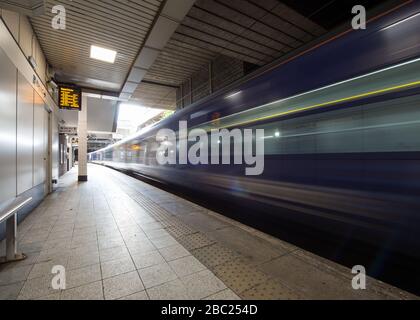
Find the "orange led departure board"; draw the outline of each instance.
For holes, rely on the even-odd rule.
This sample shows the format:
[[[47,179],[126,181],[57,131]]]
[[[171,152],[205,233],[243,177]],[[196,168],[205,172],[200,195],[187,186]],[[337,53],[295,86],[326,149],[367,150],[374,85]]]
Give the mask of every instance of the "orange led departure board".
[[[59,88],[59,108],[62,109],[76,110],[80,111],[81,109],[81,90],[79,87],[68,85],[61,85]]]

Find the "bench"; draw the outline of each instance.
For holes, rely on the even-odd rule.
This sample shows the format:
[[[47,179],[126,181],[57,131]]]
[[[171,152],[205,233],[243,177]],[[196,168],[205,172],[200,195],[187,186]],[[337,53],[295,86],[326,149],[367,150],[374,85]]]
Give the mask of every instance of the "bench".
[[[6,256],[0,258],[0,264],[5,263],[22,260],[26,258],[26,255],[18,252],[17,235],[17,211],[19,210],[32,201],[32,197],[18,197],[9,204],[4,208],[0,210],[0,223],[6,222]]]

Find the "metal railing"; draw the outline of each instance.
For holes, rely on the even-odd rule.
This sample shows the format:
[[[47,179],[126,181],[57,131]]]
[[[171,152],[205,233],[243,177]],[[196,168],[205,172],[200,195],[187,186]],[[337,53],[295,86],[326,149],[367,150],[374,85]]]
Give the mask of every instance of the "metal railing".
[[[6,222],[6,256],[0,258],[0,264],[9,262],[22,260],[26,258],[26,255],[18,252],[17,233],[17,211],[19,210],[32,201],[32,197],[18,197],[10,204],[0,211],[0,223]]]

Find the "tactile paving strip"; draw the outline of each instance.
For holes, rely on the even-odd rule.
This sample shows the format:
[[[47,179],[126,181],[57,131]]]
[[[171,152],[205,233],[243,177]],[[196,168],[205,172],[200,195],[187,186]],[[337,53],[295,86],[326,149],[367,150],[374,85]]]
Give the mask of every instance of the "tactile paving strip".
[[[236,253],[216,243],[212,245],[193,250],[191,252],[199,261],[211,269],[218,265],[222,264],[235,259],[239,257]]]
[[[135,197],[136,201],[140,204],[157,220],[161,223],[163,227],[167,229],[170,234],[177,238],[190,234],[197,232],[188,226],[165,209],[155,203],[151,200],[146,198],[140,194]]]
[[[154,217],[157,220],[162,222],[163,221],[171,220],[173,218],[171,214],[167,211],[152,201],[139,194],[132,198],[149,212],[148,213]]]
[[[177,239],[179,243],[183,245],[186,249],[190,251],[196,249],[211,245],[212,244],[216,242],[212,240],[203,234],[199,232],[183,236]]]
[[[221,280],[229,287],[238,294],[241,294],[243,292],[269,280],[269,277],[260,271],[238,259],[236,260],[227,262],[223,264],[219,265],[214,268],[214,272],[219,279]]]
[[[179,237],[197,232],[195,229],[193,229],[178,218],[173,214],[164,208],[160,206],[151,200],[140,194],[135,196],[135,200],[145,208],[148,212],[151,215],[157,220],[166,228],[167,228],[170,233],[172,232],[174,236]]]
[[[159,220],[159,221],[164,228],[167,228],[179,225],[180,223],[181,222],[177,219],[172,217],[168,218],[166,218]]]
[[[240,297],[246,300],[291,300],[302,299],[301,295],[295,291],[294,291],[277,281],[272,279],[267,281],[252,288],[247,290],[240,294]]]
[[[188,250],[202,263],[211,269],[223,282],[244,299],[298,299],[299,295],[277,281],[271,279],[262,272],[246,263],[240,255],[220,245],[200,232],[196,231],[189,226],[178,219],[168,211],[155,203],[141,194],[137,194],[134,198],[141,205],[157,220],[163,225],[170,234],[176,238],[178,242]]]
[[[172,225],[167,227],[166,230],[173,236],[178,239],[179,238],[183,238],[188,235],[190,235],[194,233],[196,233],[196,231],[192,229],[188,226],[181,222],[180,223],[176,223]],[[181,243],[182,245],[181,241],[177,240]]]

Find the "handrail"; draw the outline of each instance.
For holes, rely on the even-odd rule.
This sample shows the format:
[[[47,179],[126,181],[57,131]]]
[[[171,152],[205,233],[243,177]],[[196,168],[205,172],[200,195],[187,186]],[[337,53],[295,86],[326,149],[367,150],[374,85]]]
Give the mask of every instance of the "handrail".
[[[0,223],[1,223],[9,218],[10,216],[23,207],[32,200],[32,197],[28,197],[22,201],[17,201],[21,199],[20,198],[16,198],[12,203],[3,210],[1,210],[6,212],[0,216]]]
[[[1,224],[4,220],[6,224],[6,256],[0,258],[0,264],[7,263],[14,261],[19,261],[27,258],[27,256],[23,253],[18,252],[17,219],[18,221],[17,211],[23,207],[32,200],[32,197],[27,197],[21,196],[16,198],[8,205],[3,209],[0,210],[0,222]]]

